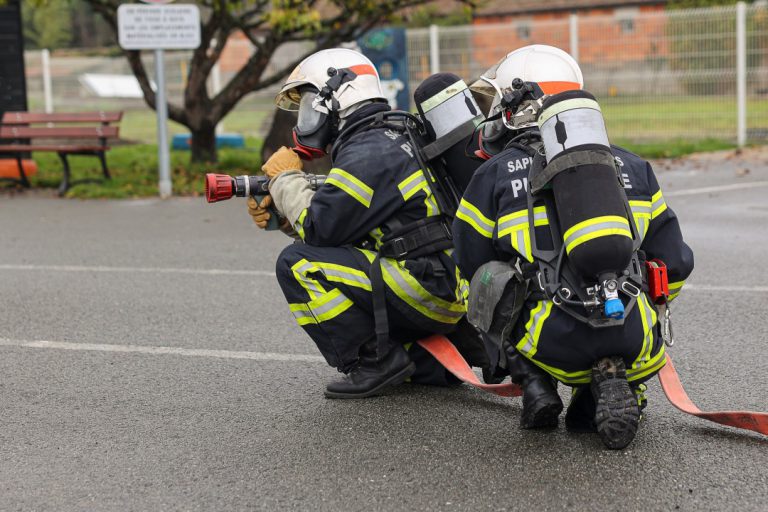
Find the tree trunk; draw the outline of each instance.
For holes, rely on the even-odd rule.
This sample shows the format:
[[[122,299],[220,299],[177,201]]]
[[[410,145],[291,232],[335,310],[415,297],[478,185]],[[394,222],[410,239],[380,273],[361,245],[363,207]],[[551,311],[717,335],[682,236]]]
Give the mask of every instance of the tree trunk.
[[[217,163],[217,157],[215,124],[205,123],[197,128],[191,130],[192,139],[191,140],[191,163]]]

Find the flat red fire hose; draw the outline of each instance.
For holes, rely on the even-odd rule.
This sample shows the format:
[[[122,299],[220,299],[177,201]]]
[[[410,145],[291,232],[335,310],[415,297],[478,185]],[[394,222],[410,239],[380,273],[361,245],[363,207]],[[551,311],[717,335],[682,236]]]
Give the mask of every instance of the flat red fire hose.
[[[710,421],[737,428],[749,430],[768,435],[768,413],[748,411],[722,411],[706,412],[702,411],[690,400],[681,383],[670,357],[667,353],[667,362],[658,375],[663,390],[671,404],[682,412]],[[513,383],[497,384],[486,384],[482,383],[457,349],[447,338],[441,335],[434,335],[417,342],[450,372],[459,379],[466,383],[483,390],[500,396],[509,397],[521,396],[522,392],[521,388]]]

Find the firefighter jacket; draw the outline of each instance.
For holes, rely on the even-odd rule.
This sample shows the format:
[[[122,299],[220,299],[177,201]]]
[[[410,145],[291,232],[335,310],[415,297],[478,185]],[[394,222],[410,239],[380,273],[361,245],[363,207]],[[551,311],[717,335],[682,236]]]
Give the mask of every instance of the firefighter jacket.
[[[464,195],[453,224],[455,249],[454,256],[463,275],[470,279],[482,264],[493,260],[514,261],[518,258],[532,262],[527,205],[528,174],[533,158],[520,148],[511,147],[486,162],[477,170]],[[595,329],[574,319],[547,300],[531,300],[526,303],[512,341],[520,352],[564,383],[573,385],[589,382],[589,358],[598,356],[601,349],[597,341],[591,348],[589,341],[606,336],[601,331],[615,331],[615,329]],[[693,267],[692,250],[684,243],[677,217],[667,205],[650,164],[636,155],[614,146],[612,150],[621,175],[636,227],[647,259],[660,258],[668,267],[671,300],[676,298]],[[657,313],[643,292],[620,334],[629,345],[638,347],[628,361],[628,380],[639,380],[655,373],[664,363],[663,342],[659,348],[656,338]],[[537,240],[549,240],[547,212],[543,206],[534,209],[534,220]],[[545,339],[561,344],[545,357],[539,357]],[[620,344],[615,340],[605,339],[605,344]],[[599,201],[599,196],[587,199]]]
[[[366,124],[349,133],[342,131],[341,143],[335,145],[332,152],[332,167],[324,184],[314,193],[308,192],[308,184],[297,174],[279,175],[269,187],[277,208],[286,215],[304,244],[320,247],[351,247],[363,266],[370,267],[384,238],[390,233],[417,220],[441,214],[427,176],[419,167],[412,148],[406,136],[396,130]],[[457,267],[447,251],[428,256],[402,260],[381,257],[383,279],[389,292],[396,296],[394,306],[413,317],[415,312],[417,320],[436,332],[443,332],[453,327],[466,312],[467,282],[460,277]],[[363,107],[348,117],[345,127],[379,112],[389,110],[388,106],[376,103]],[[348,284],[363,280],[360,285],[371,289],[366,276],[340,268],[335,269]]]

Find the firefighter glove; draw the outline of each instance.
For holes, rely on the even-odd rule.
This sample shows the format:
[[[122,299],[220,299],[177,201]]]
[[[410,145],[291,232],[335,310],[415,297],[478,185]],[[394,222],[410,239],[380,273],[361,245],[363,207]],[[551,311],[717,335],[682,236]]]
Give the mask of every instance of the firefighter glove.
[[[286,171],[302,170],[303,166],[301,159],[299,157],[292,149],[283,146],[272,155],[262,167],[264,174],[271,179]]]
[[[247,201],[248,210],[253,220],[259,228],[265,229],[271,216],[268,209],[272,204],[272,197],[268,195],[262,199],[260,203],[253,197],[249,197]]]

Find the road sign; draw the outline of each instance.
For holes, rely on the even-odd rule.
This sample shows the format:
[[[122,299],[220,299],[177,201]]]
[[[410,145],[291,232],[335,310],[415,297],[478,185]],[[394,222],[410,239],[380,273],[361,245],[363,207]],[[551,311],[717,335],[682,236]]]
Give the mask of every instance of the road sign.
[[[167,127],[167,109],[164,66],[164,50],[185,49],[197,49],[201,43],[200,9],[194,4],[168,5],[153,5],[121,4],[118,8],[118,37],[120,46],[127,50],[154,50],[155,55],[156,101],[158,132],[158,156],[159,190],[161,198],[169,197],[172,192]]]
[[[160,5],[121,4],[118,9],[118,29],[119,43],[121,47],[128,50],[156,49],[197,49],[200,45],[200,14],[198,6],[193,4]]]

